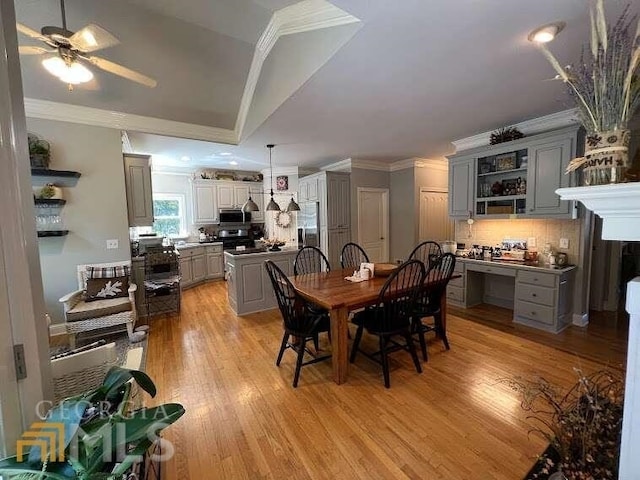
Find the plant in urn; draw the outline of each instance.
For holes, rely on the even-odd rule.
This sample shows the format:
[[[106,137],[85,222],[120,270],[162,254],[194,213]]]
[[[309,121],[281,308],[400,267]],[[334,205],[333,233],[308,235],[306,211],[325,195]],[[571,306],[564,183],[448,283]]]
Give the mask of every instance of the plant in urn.
[[[625,175],[630,166],[628,150],[630,135],[627,125],[640,104],[640,80],[637,75],[640,59],[640,24],[635,16],[629,17],[629,5],[625,8],[621,16],[613,26],[607,26],[604,10],[604,0],[596,0],[590,12],[591,32],[589,45],[585,47],[577,65],[563,67],[542,42],[537,44],[557,73],[556,78],[563,80],[576,104],[581,122],[587,131],[584,157],[577,158],[571,161],[567,169],[567,173],[583,167],[583,183],[588,186],[628,181]]]

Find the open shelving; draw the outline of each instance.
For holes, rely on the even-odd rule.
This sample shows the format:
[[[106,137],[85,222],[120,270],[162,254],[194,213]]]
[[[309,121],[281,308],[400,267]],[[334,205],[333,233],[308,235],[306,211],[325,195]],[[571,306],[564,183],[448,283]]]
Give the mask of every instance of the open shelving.
[[[476,173],[475,216],[490,216],[524,214],[526,210],[526,197],[528,162],[528,148],[477,158]]]

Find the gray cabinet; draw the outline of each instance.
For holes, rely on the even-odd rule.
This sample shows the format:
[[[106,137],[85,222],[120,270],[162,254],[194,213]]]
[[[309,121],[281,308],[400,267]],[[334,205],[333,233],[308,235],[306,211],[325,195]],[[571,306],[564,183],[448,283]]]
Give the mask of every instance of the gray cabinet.
[[[570,178],[565,171],[575,151],[574,144],[574,139],[564,137],[535,144],[529,148],[528,187],[526,201],[528,215],[545,217],[554,216],[568,216],[570,212],[570,202],[562,200],[555,192],[558,188],[568,187]]]
[[[204,181],[195,181],[193,185],[193,206],[194,224],[218,223],[218,218],[217,191],[217,186],[211,182],[206,180]]]
[[[466,218],[473,212],[474,194],[475,172],[474,168],[475,158],[471,156],[462,156],[464,157],[453,158],[450,160],[449,169],[448,201],[449,217]]]
[[[350,229],[330,229],[328,232],[328,252],[327,256],[330,263],[331,268],[336,269],[340,268],[340,256],[343,246],[350,241]]]
[[[182,280],[182,287],[186,288],[197,285],[206,280],[220,278],[224,277],[223,249],[221,244],[197,245],[179,248],[180,256],[180,265]]]
[[[123,156],[125,173],[125,181],[129,226],[152,226],[154,220],[151,176],[150,155],[124,154]]]
[[[327,174],[327,225],[329,229],[350,228],[350,179],[349,174],[337,173],[331,172]]]
[[[574,213],[572,202],[561,200],[554,190],[572,185],[575,175],[565,175],[565,170],[571,159],[580,155],[583,148],[584,135],[580,126],[577,125],[492,146],[475,148],[449,158],[449,216],[459,218],[467,217],[469,213],[478,218],[511,218],[517,217],[570,218]]]
[[[198,253],[192,257],[192,267],[193,283],[199,283],[205,280],[207,273],[207,268],[206,257],[204,253],[203,249],[198,249]]]
[[[223,254],[222,245],[217,245],[213,246],[207,246],[205,250],[207,266],[206,264],[206,279],[224,278],[224,271]]]

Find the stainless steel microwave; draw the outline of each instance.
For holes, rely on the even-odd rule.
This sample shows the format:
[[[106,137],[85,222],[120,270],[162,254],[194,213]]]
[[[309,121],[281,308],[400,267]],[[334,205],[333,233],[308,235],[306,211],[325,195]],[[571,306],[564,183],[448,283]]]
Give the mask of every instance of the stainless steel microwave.
[[[244,212],[240,209],[219,209],[219,221],[221,225],[226,224],[236,224],[251,223],[251,212]]]

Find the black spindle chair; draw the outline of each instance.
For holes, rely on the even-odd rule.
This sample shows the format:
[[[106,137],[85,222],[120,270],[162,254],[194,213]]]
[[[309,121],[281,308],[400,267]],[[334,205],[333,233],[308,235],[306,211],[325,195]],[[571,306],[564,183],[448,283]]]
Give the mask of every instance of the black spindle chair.
[[[425,241],[416,246],[409,256],[409,259],[415,259],[421,261],[424,265],[426,270],[429,270],[433,262],[442,255],[442,250],[440,246],[437,242],[431,241]]]
[[[355,243],[351,242],[345,244],[341,252],[340,259],[341,265],[343,269],[349,268],[350,269],[359,269],[362,262],[363,263],[369,263],[369,258],[365,251],[362,247]]]
[[[350,363],[354,362],[358,351],[382,365],[385,387],[390,388],[388,353],[401,348],[410,352],[417,372],[421,374],[422,370],[411,335],[411,315],[415,308],[416,297],[424,281],[425,275],[424,265],[417,260],[410,260],[398,268],[387,280],[381,290],[375,306],[355,314],[352,320],[358,327],[350,355]],[[372,354],[362,351],[360,345],[364,329],[369,333],[378,336],[379,342],[379,351]],[[403,336],[407,344],[401,345],[391,339],[396,336]]]
[[[280,311],[283,318],[284,332],[276,363],[279,367],[285,350],[292,347],[297,353],[297,359],[293,383],[294,389],[298,384],[301,367],[328,359],[332,355],[315,356],[310,360],[304,362],[305,351],[311,354],[306,348],[306,343],[311,339],[317,344],[319,332],[328,331],[330,326],[328,315],[314,313],[309,307],[309,303],[300,296],[282,270],[272,261],[268,260],[264,264],[274,289]],[[290,343],[289,337],[293,337],[294,343]]]
[[[328,260],[321,250],[316,247],[310,246],[306,246],[299,250],[294,262],[294,274],[298,275],[323,272],[323,271],[330,272],[330,265]]]
[[[446,350],[450,349],[446,331],[442,322],[441,299],[452,276],[455,268],[456,258],[454,254],[447,253],[442,255],[431,263],[431,266],[427,272],[424,286],[419,293],[412,317],[412,333],[418,337],[422,352],[424,361],[428,360],[425,334],[434,331],[439,338],[441,338],[445,346]],[[423,323],[423,318],[434,317],[434,324],[427,324]]]

